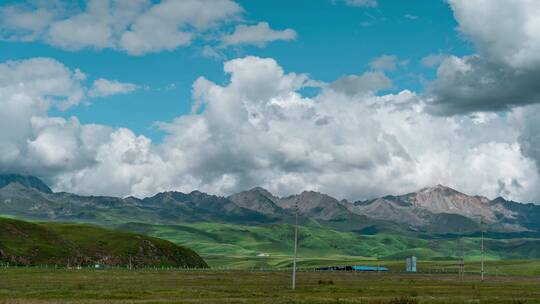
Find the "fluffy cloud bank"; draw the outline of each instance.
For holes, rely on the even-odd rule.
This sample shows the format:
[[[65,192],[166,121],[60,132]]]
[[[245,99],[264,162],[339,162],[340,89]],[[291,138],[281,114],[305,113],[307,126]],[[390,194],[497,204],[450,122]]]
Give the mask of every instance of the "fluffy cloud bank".
[[[512,0],[500,2],[485,0],[474,1],[460,0],[449,0],[450,4],[454,12],[455,17],[459,24],[459,30],[472,40],[481,54],[498,62],[502,62],[514,68],[521,68],[538,67],[540,63],[540,39],[538,32],[540,25],[538,18],[540,11],[540,2],[533,0]]]
[[[540,36],[536,33],[540,32],[540,23],[537,17],[540,12],[540,2],[532,0],[488,1],[449,0],[450,5],[459,24],[459,29],[463,35],[472,41],[478,50],[478,54],[461,57],[449,56],[441,62],[437,72],[438,77],[431,87],[429,93],[432,99],[431,112],[438,115],[447,115],[464,114],[476,111],[505,111],[517,106],[540,103],[540,88],[536,84],[540,78]]]
[[[154,144],[147,138],[126,129],[115,129],[105,126],[80,124],[76,118],[66,119],[47,116],[47,108],[65,103],[75,104],[82,98],[81,71],[72,71],[51,59],[37,59],[0,65],[2,70],[0,108],[2,128],[0,134],[1,148],[0,167],[4,170],[30,173],[45,177],[57,189],[87,194],[130,195],[143,196],[166,190],[190,191],[196,189],[221,194],[227,194],[255,186],[262,186],[282,195],[313,188],[342,198],[357,199],[415,190],[423,186],[442,183],[473,193],[484,194],[493,197],[501,194],[514,199],[532,201],[540,197],[536,186],[539,180],[534,163],[525,156],[535,152],[520,145],[520,128],[528,128],[517,123],[518,112],[506,116],[452,117],[434,117],[424,111],[424,101],[413,92],[403,91],[398,94],[378,96],[373,93],[352,94],[347,85],[369,78],[370,74],[345,76],[345,85],[323,84],[319,95],[308,97],[301,95],[301,89],[314,83],[305,74],[287,73],[271,58],[246,57],[225,62],[224,70],[231,77],[227,84],[217,84],[203,77],[193,83],[193,98],[197,108],[193,113],[158,125],[167,134],[162,144]],[[28,67],[37,61],[44,65],[38,74]]]
[[[227,194],[255,186],[263,186],[278,194],[285,195],[308,189],[319,190],[341,198],[358,199],[393,193],[402,193],[438,183],[446,184],[466,192],[494,197],[500,195],[520,201],[540,201],[540,138],[540,96],[536,83],[540,76],[536,15],[539,7],[536,1],[508,1],[504,4],[487,1],[450,0],[460,31],[476,45],[479,53],[461,57],[446,55],[425,59],[425,66],[437,67],[437,78],[424,95],[406,90],[381,96],[376,93],[393,86],[384,71],[397,68],[397,56],[383,56],[372,62],[372,70],[359,75],[346,75],[327,84],[314,81],[304,74],[288,73],[272,58],[248,57],[227,61],[223,69],[231,80],[219,84],[200,76],[193,84],[193,113],[157,125],[167,134],[160,145],[127,129],[115,129],[107,126],[82,124],[75,118],[66,119],[47,116],[52,107],[63,109],[77,105],[88,95],[97,96],[132,91],[130,84],[100,78],[90,90],[84,86],[85,75],[51,59],[39,58],[0,64],[0,170],[35,174],[51,182],[56,189],[86,194],[129,195],[143,196],[166,190],[190,191],[195,189],[220,194]],[[51,39],[50,32],[56,33],[53,44],[100,48],[122,48],[134,55],[172,48],[190,42],[196,32],[215,29],[215,24],[236,16],[240,9],[229,1],[204,1],[120,2],[132,8],[118,10],[127,17],[109,19],[127,21],[131,26],[92,19],[106,8],[107,14],[114,14],[107,1],[95,1],[79,14],[58,20],[65,12],[43,7],[33,10],[13,5],[5,9],[18,11],[20,19],[3,18],[1,33],[5,39]],[[236,28],[231,37],[241,32],[231,43],[266,43],[249,35],[250,31],[265,31],[277,39],[293,36],[260,24]],[[177,16],[177,9],[163,9],[161,5],[204,5],[212,2],[231,6],[221,12],[206,12],[204,16]],[[87,44],[77,46],[78,37],[63,31],[71,27],[62,23],[89,24],[99,21]],[[159,35],[143,40],[148,29],[161,25],[165,24],[166,42]],[[304,87],[318,85],[320,93],[309,97],[302,94]],[[182,23],[196,31],[183,31]]]
[[[519,141],[523,154],[535,161],[539,173],[540,175],[540,105],[534,105],[522,108],[519,108],[514,111],[514,115],[519,124],[520,130]]]
[[[434,66],[440,63],[437,70],[437,78],[428,89],[427,95],[429,99],[428,112],[437,115],[467,115],[478,112],[511,112],[509,116],[515,116],[520,126],[519,143],[524,154],[535,161],[538,169],[540,166],[540,141],[537,136],[540,126],[537,103],[540,103],[540,88],[537,83],[540,78],[540,24],[538,17],[540,13],[540,2],[532,0],[511,0],[502,2],[485,0],[476,1],[458,0],[448,0],[459,26],[459,31],[475,45],[478,53],[462,57],[450,56],[426,58],[426,64]]]
[[[164,51],[170,51],[180,47],[189,45],[196,39],[203,37],[208,40],[226,24],[240,21],[243,10],[238,4],[231,0],[164,0],[157,2],[146,0],[87,0],[82,7],[68,2],[25,2],[18,4],[0,6],[0,39],[15,41],[32,41],[39,40],[63,49],[75,51],[85,49],[94,49],[99,50],[108,48],[126,52],[132,55],[139,55]],[[223,37],[225,44],[254,44],[262,46],[270,41],[279,40],[294,40],[297,34],[291,29],[280,31],[272,30],[267,23],[262,22],[254,26],[238,25],[234,33]]]
[[[87,90],[84,83],[86,76],[79,70],[71,70],[56,60],[45,58],[35,58],[22,61],[10,61],[0,64],[0,171],[24,172],[52,179],[65,172],[76,172],[83,170],[96,163],[96,153],[104,138],[108,138],[113,131],[110,127],[95,125],[81,125],[76,118],[67,119],[48,117],[48,112],[51,108],[66,109],[86,100]],[[116,89],[104,90],[101,84],[101,94],[116,94],[121,93]],[[95,83],[112,83],[120,87],[126,85],[100,78]]]
[[[85,77],[79,70],[72,71],[57,61],[45,58],[37,58],[24,61],[12,61],[0,64],[0,161],[0,167],[8,171],[17,171],[26,169],[32,171],[36,168],[36,174],[48,175],[50,169],[60,166],[75,167],[79,168],[84,166],[85,153],[78,154],[77,150],[79,138],[71,140],[63,140],[51,133],[56,126],[57,130],[63,133],[70,132],[61,125],[74,125],[80,127],[76,120],[67,121],[47,117],[47,112],[51,107],[66,108],[77,104],[83,100],[85,91],[81,81]]]

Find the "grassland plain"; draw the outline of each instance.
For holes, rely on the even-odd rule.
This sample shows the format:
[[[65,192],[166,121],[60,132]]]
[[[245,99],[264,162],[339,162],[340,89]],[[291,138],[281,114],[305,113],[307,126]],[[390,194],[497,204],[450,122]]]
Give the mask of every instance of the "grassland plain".
[[[135,270],[110,269],[106,270],[76,270],[12,269],[0,269],[0,303],[216,303],[270,303],[274,304],[289,303],[369,303],[373,304],[460,303],[540,303],[540,278],[509,276],[489,277],[483,282],[478,282],[478,275],[466,276],[462,282],[455,275],[441,274],[354,273],[348,272],[300,272],[298,276],[297,291],[290,290],[290,272],[222,271],[203,270],[197,271]]]
[[[119,228],[168,240],[180,245],[192,248],[204,258],[211,267],[226,267],[238,269],[263,268],[277,268],[290,267],[290,255],[292,251],[293,229],[292,225],[282,224],[252,226],[201,222],[203,223],[186,223],[175,225],[154,225],[139,223],[129,223],[118,226]],[[403,260],[406,256],[415,255],[421,260],[459,260],[463,254],[468,261],[480,260],[480,237],[465,237],[461,239],[454,237],[435,237],[423,238],[412,235],[405,235],[381,233],[372,235],[338,231],[313,223],[299,228],[299,254],[307,265],[365,260]],[[525,258],[534,259],[540,246],[535,245],[539,240],[531,238],[517,238],[507,239],[485,238],[486,260],[501,260]]]

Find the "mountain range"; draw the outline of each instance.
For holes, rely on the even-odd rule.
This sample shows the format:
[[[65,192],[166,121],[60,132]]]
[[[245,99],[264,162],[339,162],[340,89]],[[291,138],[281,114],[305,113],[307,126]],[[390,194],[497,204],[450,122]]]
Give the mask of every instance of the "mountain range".
[[[391,195],[368,200],[351,202],[337,199],[323,193],[308,191],[285,197],[279,197],[262,188],[258,187],[225,197],[194,191],[190,193],[164,192],[142,199],[131,197],[123,198],[103,196],[84,196],[63,192],[54,192],[37,177],[10,174],[0,176],[0,214],[33,220],[86,222],[109,226],[134,222],[169,225],[194,222],[208,222],[250,225],[260,225],[282,223],[292,223],[297,205],[301,223],[314,222],[337,230],[364,233],[395,232],[420,235],[469,234],[477,233],[482,222],[484,228],[492,233],[507,234],[540,235],[540,206],[515,202],[499,197],[492,200],[482,196],[468,195],[442,185],[425,188],[415,192],[397,196]]]

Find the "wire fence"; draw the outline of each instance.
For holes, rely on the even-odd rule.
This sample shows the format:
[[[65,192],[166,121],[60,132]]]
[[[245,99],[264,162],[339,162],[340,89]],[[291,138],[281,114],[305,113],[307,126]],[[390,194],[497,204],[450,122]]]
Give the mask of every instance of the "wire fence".
[[[56,270],[87,270],[100,271],[107,270],[130,271],[166,271],[189,272],[292,272],[292,267],[259,267],[243,268],[222,266],[207,268],[174,267],[170,266],[150,266],[116,265],[93,264],[89,265],[44,264],[32,265],[21,265],[6,263],[0,263],[0,269],[31,269]],[[462,270],[452,267],[440,267],[418,268],[416,272],[409,272],[392,267],[387,270],[362,271],[348,270],[322,270],[315,267],[297,267],[296,272],[303,272],[334,273],[341,273],[345,272],[349,273],[392,274],[407,274],[412,276],[416,274],[420,275],[425,274],[454,275],[459,276],[461,275],[466,276],[481,275],[480,270]],[[484,275],[493,277],[514,275],[515,274],[505,272],[503,268],[498,268],[488,271],[484,271]]]

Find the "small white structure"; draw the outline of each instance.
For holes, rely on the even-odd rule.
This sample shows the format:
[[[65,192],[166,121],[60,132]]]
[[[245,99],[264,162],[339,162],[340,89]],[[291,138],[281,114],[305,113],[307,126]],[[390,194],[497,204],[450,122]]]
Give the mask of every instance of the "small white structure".
[[[415,256],[411,256],[406,258],[406,272],[417,272],[417,266],[416,264],[417,260]]]

